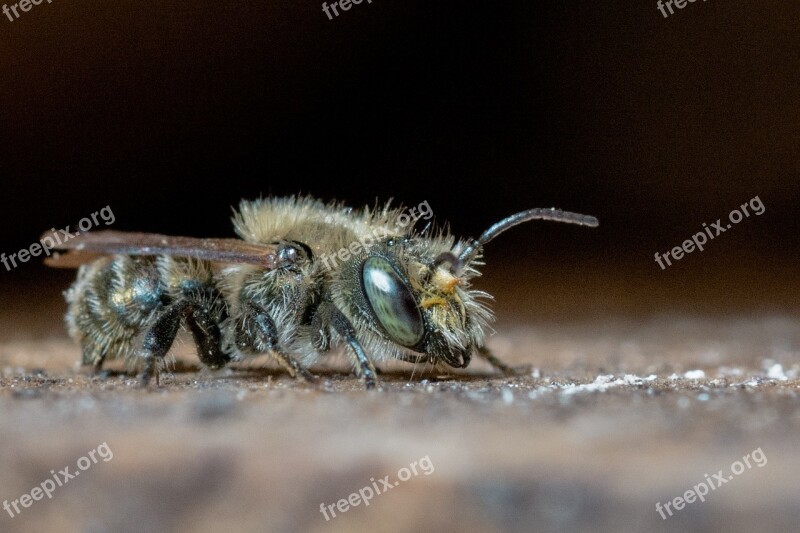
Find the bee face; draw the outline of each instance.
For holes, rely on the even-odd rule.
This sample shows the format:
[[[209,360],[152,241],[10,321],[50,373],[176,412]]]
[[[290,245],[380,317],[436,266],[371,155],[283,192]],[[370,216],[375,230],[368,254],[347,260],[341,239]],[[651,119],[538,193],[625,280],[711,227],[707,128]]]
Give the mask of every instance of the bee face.
[[[473,347],[482,343],[484,328],[492,317],[487,308],[474,299],[483,293],[466,290],[466,277],[456,277],[444,266],[436,266],[433,261],[440,252],[452,248],[452,242],[417,237],[402,239],[386,239],[352,260],[341,272],[342,305],[350,309],[350,315],[355,317],[361,331],[369,334],[373,339],[366,339],[367,344],[374,347],[376,353],[386,353],[402,359],[412,359],[436,363],[442,362],[451,367],[462,368],[468,364]],[[477,274],[473,269],[464,269],[467,276]]]

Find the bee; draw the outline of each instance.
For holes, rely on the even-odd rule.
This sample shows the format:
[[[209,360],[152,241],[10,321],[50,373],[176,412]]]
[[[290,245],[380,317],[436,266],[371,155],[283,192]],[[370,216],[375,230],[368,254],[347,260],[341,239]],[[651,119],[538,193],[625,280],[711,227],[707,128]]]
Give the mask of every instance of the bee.
[[[270,354],[293,376],[315,381],[308,369],[339,345],[345,347],[355,371],[369,390],[377,385],[376,363],[393,359],[442,369],[467,367],[475,353],[504,373],[514,372],[486,348],[486,333],[493,316],[486,302],[492,296],[471,286],[471,280],[478,275],[484,246],[507,229],[531,220],[548,220],[594,227],[599,223],[594,217],[552,209],[532,209],[514,214],[492,225],[478,239],[457,239],[444,229],[431,230],[430,222],[419,232],[409,220],[433,215],[426,201],[415,212],[387,204],[358,210],[304,196],[242,201],[232,220],[239,239],[207,239],[112,231],[88,232],[61,244],[62,252],[45,260],[52,267],[79,268],[76,281],[65,293],[67,330],[82,349],[82,362],[99,371],[106,359],[125,358],[132,367],[141,362],[143,385],[158,374],[178,332],[183,328],[192,334],[200,361],[210,369],[260,354]]]

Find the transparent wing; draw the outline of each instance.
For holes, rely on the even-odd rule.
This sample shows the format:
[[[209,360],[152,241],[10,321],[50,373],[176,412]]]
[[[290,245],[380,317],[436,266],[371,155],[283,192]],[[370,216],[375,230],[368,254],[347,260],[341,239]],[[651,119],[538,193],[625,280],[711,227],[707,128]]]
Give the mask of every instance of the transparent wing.
[[[266,244],[256,244],[237,239],[223,239],[183,237],[144,233],[112,231],[100,231],[81,234],[55,246],[55,250],[67,251],[64,253],[55,253],[44,261],[46,265],[59,268],[75,268],[100,256],[116,254],[138,256],[166,255],[229,263],[239,263],[259,265],[268,269],[275,268],[277,264],[277,246]],[[52,240],[52,234],[43,235]]]

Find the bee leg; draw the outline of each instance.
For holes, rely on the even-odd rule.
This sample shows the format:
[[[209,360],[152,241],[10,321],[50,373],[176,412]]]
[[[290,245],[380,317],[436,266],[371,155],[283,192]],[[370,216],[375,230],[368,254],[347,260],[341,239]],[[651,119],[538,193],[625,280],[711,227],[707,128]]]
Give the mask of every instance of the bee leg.
[[[81,364],[86,370],[87,375],[91,377],[107,377],[102,368],[109,351],[113,351],[113,346],[109,343],[98,343],[85,338],[81,340],[82,355]]]
[[[355,331],[352,325],[345,315],[331,303],[327,302],[320,305],[318,313],[323,313],[328,315],[328,321],[336,332],[345,340],[352,350],[355,357],[356,374],[364,380],[366,389],[372,389],[376,388],[377,382],[376,371],[374,365],[366,355],[362,347],[356,338]]]
[[[159,385],[159,374],[157,362],[163,359],[169,350],[177,334],[185,305],[182,301],[166,307],[161,313],[145,335],[142,347],[145,367],[141,376],[141,385],[146,388],[152,375],[156,376],[156,384]]]
[[[139,377],[140,383],[140,388],[147,388],[150,382],[151,376],[155,375],[156,381],[156,387],[160,386],[159,374],[157,366],[153,357],[145,356],[145,363],[142,372]]]
[[[495,368],[499,370],[503,375],[508,376],[526,374],[531,371],[531,365],[524,365],[513,367],[506,364],[498,358],[485,346],[481,346],[477,348],[478,354]]]
[[[103,378],[107,376],[108,373],[104,374],[102,368],[105,356],[97,361],[93,364],[90,372],[92,377],[99,377]]]
[[[307,369],[301,365],[298,361],[289,355],[282,352],[276,349],[271,349],[270,353],[289,373],[293,378],[300,377],[307,382],[312,383],[316,383],[317,381],[316,377]]]
[[[102,371],[102,367],[108,351],[104,350],[98,354],[96,348],[87,346],[85,344],[83,351],[83,365],[87,366],[91,365],[90,376],[98,376]]]
[[[255,325],[255,331],[244,327],[238,328],[237,337],[237,345],[244,349],[252,349],[261,353],[268,352],[286,369],[293,378],[299,376],[309,383],[317,382],[315,376],[299,363],[295,358],[279,349],[278,344],[278,333],[275,323],[265,309],[251,301],[244,304],[245,313],[240,324],[245,324],[251,320]]]
[[[313,330],[313,346],[321,353],[327,353],[331,348],[331,334],[327,325],[323,323],[323,314],[318,312],[313,316],[311,325]],[[357,359],[356,364],[356,374],[362,375],[360,369],[364,367]],[[379,368],[373,365],[372,367],[376,376],[382,375],[383,371]],[[374,388],[374,381],[372,385],[367,384],[367,388]]]
[[[311,325],[314,333],[313,336],[313,346],[320,352],[328,352],[331,348],[331,343],[330,334],[327,328],[323,325],[320,313],[317,313],[313,316]]]
[[[187,325],[192,333],[201,362],[210,368],[215,369],[222,367],[231,360],[230,355],[224,352],[221,347],[221,333],[218,322],[212,319],[211,315],[207,309],[196,304],[191,306],[187,313],[186,320]]]

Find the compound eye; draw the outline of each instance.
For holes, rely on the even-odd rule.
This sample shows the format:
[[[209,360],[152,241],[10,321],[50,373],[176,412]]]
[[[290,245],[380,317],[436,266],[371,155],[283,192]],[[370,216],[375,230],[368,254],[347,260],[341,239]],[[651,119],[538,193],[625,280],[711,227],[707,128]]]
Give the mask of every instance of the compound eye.
[[[366,260],[362,268],[362,286],[367,300],[375,316],[389,337],[400,345],[407,347],[414,347],[421,341],[424,333],[424,326],[421,313],[410,291],[392,264],[385,258],[375,256]]]

